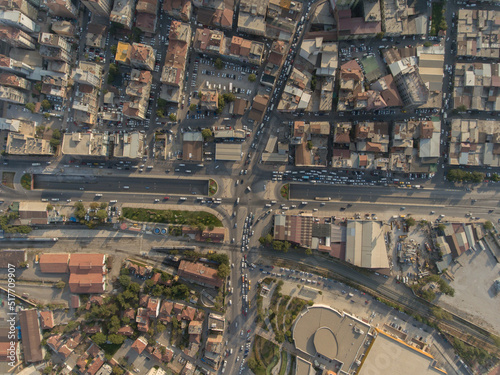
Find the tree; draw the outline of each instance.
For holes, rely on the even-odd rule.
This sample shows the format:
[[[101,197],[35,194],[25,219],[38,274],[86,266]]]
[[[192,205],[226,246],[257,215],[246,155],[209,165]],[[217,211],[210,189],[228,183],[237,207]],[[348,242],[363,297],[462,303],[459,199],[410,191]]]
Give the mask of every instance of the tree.
[[[125,339],[126,338],[122,335],[114,334],[110,334],[109,336],[108,334],[108,339],[112,344],[119,345],[123,343]]]
[[[235,98],[234,94],[230,93],[225,93],[224,92],[223,97],[226,103],[232,102],[236,99]]]
[[[483,225],[485,230],[488,230],[489,231],[493,229],[493,225],[491,221],[487,220],[489,221],[485,221]]]
[[[66,284],[63,280],[61,280],[57,282],[54,286],[57,288],[62,290],[62,288],[63,290]]]
[[[50,118],[51,116],[51,114],[47,112],[46,112],[43,114],[46,119]]]
[[[119,278],[119,282],[122,287],[124,288],[128,288],[131,282],[131,277],[127,275],[121,275]]]
[[[384,37],[385,33],[384,32],[380,32],[378,33],[377,34],[377,38],[382,39]]]
[[[106,341],[106,336],[101,332],[97,332],[99,333],[94,334],[91,338],[93,342],[97,345],[101,345],[105,343]]]
[[[221,59],[219,58],[217,58],[214,64],[217,70],[218,69],[222,69],[224,65]]]
[[[202,135],[204,139],[205,140],[206,140],[211,137],[212,137],[212,133],[211,129],[207,128],[206,128],[202,130]]]
[[[116,55],[117,51],[117,45],[112,45],[110,49],[112,54],[112,55]]]
[[[169,113],[169,119],[174,122],[177,121],[177,118],[175,114],[171,113],[170,115]]]
[[[45,99],[41,102],[41,105],[44,110],[49,110],[52,106],[49,100]]]
[[[156,112],[157,117],[163,118],[165,117],[164,112],[162,109],[157,109]]]
[[[46,208],[47,211],[51,211],[55,208],[50,204],[48,204]]]
[[[467,107],[465,105],[461,105],[459,106],[455,109],[459,112],[465,112],[467,111]]]
[[[305,254],[308,255],[312,255],[312,250],[309,248],[308,247],[305,251]]]
[[[61,133],[59,129],[54,129],[52,134],[52,138],[55,139],[60,140],[61,138]]]
[[[165,108],[167,105],[167,101],[165,99],[159,98],[157,100],[157,107],[161,108]]]
[[[42,82],[38,82],[34,85],[34,89],[40,92],[41,92],[42,88]]]
[[[225,264],[220,264],[218,268],[217,275],[219,277],[222,279],[225,279],[230,273],[230,268]]]
[[[251,82],[255,82],[256,80],[257,79],[255,74],[252,73],[248,75],[248,80]]]
[[[35,104],[30,102],[31,103],[27,103],[25,106],[25,108],[26,108],[32,112],[33,114],[35,110]]]
[[[195,111],[197,107],[197,105],[193,103],[194,104],[191,104],[189,108],[191,112],[192,111]]]
[[[427,40],[424,44],[424,47],[431,47],[433,45],[432,42],[428,41]]]
[[[108,205],[106,202],[102,202],[100,205],[100,209],[104,209],[103,210],[107,209]]]
[[[100,221],[105,221],[108,216],[107,211],[105,209],[101,209],[97,211],[96,216]]]
[[[308,140],[310,141],[307,141],[307,148],[309,151],[313,149],[313,145],[312,141]]]
[[[437,227],[440,232],[445,232],[443,231],[447,228],[446,227],[445,225],[441,223],[441,225],[440,223]]]
[[[122,375],[124,374],[124,370],[118,366],[114,366],[112,371],[112,375]]]
[[[416,222],[414,218],[411,217],[406,219],[406,224],[410,227],[415,226],[416,224]]]

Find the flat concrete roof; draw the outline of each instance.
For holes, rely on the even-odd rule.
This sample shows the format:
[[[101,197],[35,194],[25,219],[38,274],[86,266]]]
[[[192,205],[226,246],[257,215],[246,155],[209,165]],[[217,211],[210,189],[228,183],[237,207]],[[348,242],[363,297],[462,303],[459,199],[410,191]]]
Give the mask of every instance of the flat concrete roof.
[[[376,375],[397,374],[414,375],[447,374],[444,370],[433,367],[434,359],[430,354],[412,347],[397,339],[391,337],[377,329],[378,335],[373,341],[366,356],[365,357],[357,374],[360,375]]]
[[[300,315],[294,325],[293,330],[293,337],[296,348],[306,354],[313,357],[327,360],[340,362],[342,371],[348,371],[355,360],[359,358],[360,352],[364,349],[363,344],[370,328],[369,324],[355,318],[345,313],[341,313],[326,305],[313,305]]]

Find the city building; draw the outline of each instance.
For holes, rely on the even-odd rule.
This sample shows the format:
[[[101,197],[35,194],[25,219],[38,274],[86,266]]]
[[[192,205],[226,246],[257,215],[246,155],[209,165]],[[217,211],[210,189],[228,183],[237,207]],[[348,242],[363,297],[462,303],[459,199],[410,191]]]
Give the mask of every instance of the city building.
[[[61,149],[62,154],[76,156],[84,156],[107,157],[109,156],[109,136],[101,133],[65,133],[63,137]]]
[[[187,55],[191,41],[191,28],[189,24],[184,23],[177,21],[172,21],[169,36],[169,42],[165,58],[165,62],[163,67],[160,81],[163,83],[160,95],[161,98],[170,102],[181,103],[184,82],[185,70]]]
[[[412,35],[426,35],[429,25],[428,23],[427,8],[419,7],[417,2],[410,2],[394,0],[379,0],[383,2],[383,13],[382,17],[384,22],[384,28],[385,36],[394,37]]]
[[[74,38],[76,35],[76,26],[72,23],[68,21],[54,21],[51,26],[51,30],[55,33],[59,35],[71,38]]]
[[[40,268],[41,273],[69,273],[69,268],[68,264],[69,262],[70,254],[66,253],[44,253],[40,255],[39,262]]]
[[[491,64],[478,62],[476,63],[457,63],[455,66],[455,71],[453,91],[453,108],[463,111],[467,110],[488,111],[500,111],[500,70],[498,64]]]
[[[295,67],[293,67],[290,75],[283,92],[277,109],[281,112],[308,111],[309,105],[311,101],[312,93],[310,89],[310,82],[312,78],[312,74],[307,71],[301,71]]]
[[[117,158],[134,159],[141,158],[144,154],[145,148],[145,134],[137,131],[128,133],[124,132],[123,134],[115,133],[113,137],[111,137],[111,141],[113,144],[113,156]]]
[[[244,0],[239,3],[238,25],[237,24],[238,31],[253,35],[264,36],[266,33],[266,22],[265,17],[266,17],[269,0],[256,0],[252,1],[248,0]]]
[[[106,254],[87,254],[75,253],[71,255],[69,262],[69,268],[70,272],[69,285],[71,292],[77,294],[86,293],[104,293],[106,286],[105,276],[106,270]]]
[[[224,52],[225,56],[236,60],[253,64],[260,65],[262,61],[264,50],[264,44],[260,42],[244,39],[237,36],[233,36],[230,40],[226,37],[226,48]]]
[[[347,220],[346,235],[345,261],[361,268],[378,269],[389,269],[389,262],[386,249],[384,233],[382,230],[383,223],[379,221],[369,220]]]
[[[84,84],[92,86],[97,88],[101,88],[102,82],[102,65],[95,63],[83,61],[80,61],[77,68],[73,71],[72,80],[80,84]]]
[[[369,4],[368,9],[364,8],[369,12],[363,17],[353,17],[351,9],[338,10],[335,14],[337,23],[338,40],[345,40],[367,38],[372,38],[382,32],[382,23],[380,17],[380,6],[378,0],[364,0],[362,4]]]
[[[36,40],[30,36],[30,35],[23,31],[10,26],[4,25],[0,25],[0,40],[1,40],[11,45],[12,47],[29,49],[34,50],[36,47]]]
[[[38,41],[40,44],[40,48],[39,52],[42,57],[47,60],[52,60],[63,61],[68,63],[72,60],[71,51],[71,46],[68,41],[64,38],[56,34],[46,33],[40,33]]]
[[[225,40],[223,32],[216,30],[211,30],[207,28],[199,28],[195,30],[195,35],[193,43],[193,48],[198,51],[204,53],[222,54],[225,50],[224,46]]]
[[[499,15],[498,11],[494,10],[481,9],[458,9],[457,32],[457,55],[461,56],[480,57],[500,60],[500,25],[497,20]]]
[[[36,20],[38,16],[38,11],[36,7],[35,7],[26,0],[0,0],[0,10],[8,10],[19,11],[25,15],[32,20]]]
[[[47,95],[54,96],[62,98],[66,98],[67,94],[67,88],[68,82],[66,74],[64,75],[45,75],[42,79],[42,88],[41,93]],[[67,67],[66,63],[63,64]],[[55,60],[50,62],[56,62]]]
[[[105,48],[105,42],[107,33],[107,29],[106,25],[94,23],[90,23],[88,26],[86,36],[85,45],[91,47],[102,49]]]
[[[86,8],[94,14],[104,17],[108,18],[110,16],[112,5],[112,1],[110,0],[82,0],[82,2]]]
[[[330,133],[330,124],[327,122],[316,122],[306,123],[302,121],[294,121],[293,135],[290,144],[295,146],[295,166],[327,166],[328,137]]]
[[[185,132],[183,135],[183,145],[182,160],[187,161],[201,162],[203,159],[203,137],[201,132]]]
[[[335,373],[350,373],[357,365],[358,359],[365,351],[370,339],[369,333],[371,326],[362,320],[344,312],[340,312],[326,305],[313,305],[306,308],[297,318],[292,327],[293,342],[298,353],[296,375],[314,373],[312,366],[308,359],[312,357],[322,367],[326,370],[335,371]],[[302,364],[299,360],[302,356],[308,360],[301,359]]]
[[[192,2],[189,0],[165,0],[163,3],[163,11],[174,18],[179,19],[185,22],[189,22],[191,18],[192,10]]]
[[[47,6],[50,10],[51,14],[61,17],[68,18],[76,19],[78,16],[78,11],[77,7],[73,4],[71,0],[47,0],[46,3]]]
[[[152,81],[152,75],[150,71],[133,69],[131,72],[129,81],[126,88],[126,93],[130,100],[124,103],[123,110],[123,114],[128,117],[140,120],[144,120],[146,118],[146,114],[148,107]]]
[[[158,0],[139,0],[136,6],[137,17],[136,18],[136,26],[141,30],[147,35],[153,36],[155,34],[157,25],[158,18],[157,16],[159,3]]]
[[[410,58],[405,58],[389,65],[389,68],[394,78],[394,82],[405,107],[410,108],[418,107],[427,103],[429,96],[429,89],[424,83],[420,74],[418,66],[416,63],[416,58],[412,57]]]
[[[339,97],[337,110],[339,111],[350,110],[354,108],[357,97],[365,91],[364,82],[364,76],[361,67],[354,59],[343,64],[340,69],[339,84]]]
[[[249,119],[250,119],[257,122],[261,120],[266,109],[269,101],[269,96],[267,95],[256,95],[253,99],[252,108],[249,113]]]
[[[448,160],[451,166],[479,166],[500,167],[500,121],[494,120],[472,119],[462,119],[458,118],[451,121],[450,142]]]
[[[12,87],[23,90],[31,90],[31,83],[27,80],[14,74],[10,73],[0,73],[0,85]]]
[[[0,54],[0,70],[22,75],[25,76],[29,75],[33,73],[35,69],[34,67],[21,61],[16,60],[12,58]]]
[[[115,0],[110,15],[110,21],[123,25],[126,29],[130,30],[132,28],[134,12],[135,12],[135,0]]]
[[[12,207],[12,211],[18,213],[19,217],[19,221],[21,225],[45,225],[49,224],[47,206],[42,202],[19,202],[18,207]]]
[[[377,328],[373,339],[366,350],[367,355],[361,360],[360,366],[357,372],[358,375],[379,374],[391,374],[404,373],[408,375],[447,375],[443,369],[437,367],[437,361],[431,354],[407,343]]]
[[[222,161],[241,161],[243,153],[242,152],[242,143],[216,143],[216,147],[215,160]]]
[[[181,260],[178,270],[178,276],[188,281],[192,282],[208,287],[216,288],[220,288],[223,284],[223,280],[217,276],[217,270],[206,266],[200,263],[195,263],[183,260]]]
[[[219,95],[217,90],[200,90],[199,95],[200,95],[200,99],[199,104],[201,109],[204,110],[214,111],[217,110],[218,106],[218,101]]]
[[[0,24],[10,26],[21,30],[27,33],[35,33],[39,31],[40,27],[30,18],[24,14],[20,11],[14,10],[0,10]]]
[[[0,100],[2,100],[9,103],[15,104],[19,104],[23,105],[27,103],[28,101],[28,97],[27,93],[13,87],[3,86],[5,85],[0,85]]]
[[[43,360],[45,351],[41,343],[42,337],[39,322],[37,311],[35,308],[30,310],[22,310],[18,313],[20,329],[22,337],[22,341],[24,360],[25,363],[37,363]]]

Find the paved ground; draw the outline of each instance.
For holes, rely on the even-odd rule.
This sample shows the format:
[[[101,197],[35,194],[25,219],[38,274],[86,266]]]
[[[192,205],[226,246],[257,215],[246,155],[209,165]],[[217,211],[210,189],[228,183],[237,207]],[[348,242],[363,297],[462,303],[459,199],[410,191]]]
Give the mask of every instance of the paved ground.
[[[494,280],[498,278],[500,274],[500,265],[494,259],[489,250],[476,252],[470,250],[458,258],[458,263],[450,266],[449,270],[456,279],[449,284],[455,289],[455,296],[451,297],[444,295],[439,297],[439,304],[448,309],[462,316],[491,329],[491,330],[500,335],[500,315],[498,312],[499,301],[494,292],[493,285]]]

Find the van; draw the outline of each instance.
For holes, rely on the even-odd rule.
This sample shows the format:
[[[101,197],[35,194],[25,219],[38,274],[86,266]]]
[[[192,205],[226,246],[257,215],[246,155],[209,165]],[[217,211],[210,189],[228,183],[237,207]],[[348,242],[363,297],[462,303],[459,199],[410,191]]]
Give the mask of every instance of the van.
[[[114,204],[117,203],[117,200],[112,200],[111,199],[110,204]]]
[[[240,200],[239,196],[236,200],[236,205],[238,205],[240,201]]]
[[[181,201],[185,201],[188,199],[185,197],[180,197],[179,200]]]

